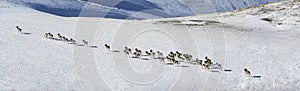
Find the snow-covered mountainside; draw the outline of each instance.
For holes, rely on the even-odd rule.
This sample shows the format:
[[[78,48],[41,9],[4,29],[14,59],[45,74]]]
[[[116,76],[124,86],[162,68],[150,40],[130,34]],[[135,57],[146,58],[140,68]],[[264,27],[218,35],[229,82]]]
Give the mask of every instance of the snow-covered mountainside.
[[[300,91],[300,47],[300,2],[294,2],[287,0],[230,12],[203,14],[193,16],[139,20],[132,20],[86,17],[64,17],[42,12],[17,4],[0,1],[0,90],[9,91],[33,91],[126,91]],[[208,57],[214,65],[207,65],[209,63],[205,57]],[[138,55],[136,48],[140,49],[143,53]],[[132,53],[125,49],[126,46],[132,49]],[[133,10],[128,9],[123,13],[132,12]],[[110,9],[109,5],[100,7]],[[159,53],[157,51],[161,52],[163,56],[158,57]],[[170,58],[171,55],[177,55],[173,58]],[[31,0],[35,2],[39,2],[39,0]],[[179,56],[182,52],[185,56]],[[53,34],[53,38],[48,34]],[[54,4],[55,7],[61,7]],[[158,10],[163,9],[160,6]],[[75,40],[72,43],[71,38]],[[150,53],[151,50],[155,51]]]
[[[29,0],[6,0],[16,4],[26,5],[25,6],[31,7],[37,10],[61,16],[68,16],[75,17],[79,16],[100,17],[114,18],[123,19],[139,19],[160,18],[172,17],[185,16],[199,14],[210,13],[230,11],[239,9],[268,3],[278,1],[280,0],[88,0],[89,4],[86,2],[87,0]],[[80,15],[82,8],[90,14],[87,15]]]

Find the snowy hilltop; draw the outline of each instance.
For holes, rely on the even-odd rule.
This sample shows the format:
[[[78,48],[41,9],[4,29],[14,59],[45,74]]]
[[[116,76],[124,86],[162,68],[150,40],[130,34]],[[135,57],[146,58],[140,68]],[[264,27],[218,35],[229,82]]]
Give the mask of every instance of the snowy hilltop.
[[[46,0],[6,0],[9,2],[33,8],[40,11],[57,15],[62,16],[68,16],[75,17],[79,16],[98,17],[116,18],[121,19],[139,19],[160,18],[175,17],[192,15],[210,13],[230,11],[249,7],[272,2],[278,1],[280,0],[108,0],[110,1],[104,0]],[[79,15],[82,10],[83,9],[91,14],[85,15]]]

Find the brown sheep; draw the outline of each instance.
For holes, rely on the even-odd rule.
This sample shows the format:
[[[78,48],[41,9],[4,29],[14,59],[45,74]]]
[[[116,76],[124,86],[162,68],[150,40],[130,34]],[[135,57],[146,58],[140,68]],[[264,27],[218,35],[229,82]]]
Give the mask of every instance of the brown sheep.
[[[18,33],[22,33],[22,29],[18,26],[16,26],[16,29]]]
[[[110,51],[110,46],[107,44],[104,45],[106,49]]]
[[[250,77],[251,75],[250,71],[246,68],[244,68],[244,72],[246,76]]]
[[[82,40],[83,44],[86,46],[88,46],[88,42],[86,40]]]

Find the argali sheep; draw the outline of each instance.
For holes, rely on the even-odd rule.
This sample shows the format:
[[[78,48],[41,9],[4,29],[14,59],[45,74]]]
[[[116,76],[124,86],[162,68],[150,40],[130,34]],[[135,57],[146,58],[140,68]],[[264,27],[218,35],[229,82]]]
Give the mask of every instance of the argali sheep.
[[[137,57],[142,58],[140,57],[142,53],[142,51],[137,48],[135,48],[136,56],[139,56]]]
[[[157,54],[152,50],[149,51],[154,59],[155,56]]]
[[[158,58],[162,58],[163,57],[163,53],[162,53],[159,51],[157,51],[157,56]]]
[[[204,64],[210,66],[212,66],[213,62],[209,61],[204,61]]]
[[[129,49],[130,48],[126,47],[125,46],[124,51],[128,51]]]
[[[145,52],[147,56],[151,56],[151,53],[147,51],[145,51]]]
[[[124,50],[123,52],[128,56],[129,54],[128,50]]]
[[[157,58],[160,60],[161,64],[162,63],[164,62],[164,58],[160,57]]]
[[[57,35],[59,39],[59,40],[63,40],[63,36],[59,33]]]
[[[16,29],[18,33],[22,33],[22,29],[18,26],[16,26]]]
[[[88,42],[86,40],[82,40],[83,44],[86,46],[88,46]]]
[[[75,40],[71,38],[70,41],[73,45],[74,44],[77,42]]]
[[[127,47],[126,46],[124,50],[122,51],[127,54],[128,52]]]
[[[48,38],[48,33],[45,33],[44,36],[46,38]]]
[[[104,46],[109,52],[110,50],[110,46],[107,44],[105,44]]]
[[[136,55],[140,60],[142,58],[140,53],[137,53]]]
[[[191,61],[192,59],[192,55],[188,54],[183,54],[184,58],[185,56],[186,61]]]
[[[174,54],[170,54],[167,56],[171,59],[175,59],[175,55]]]
[[[137,48],[135,48],[135,50],[136,52],[141,53],[141,52],[142,51]]]
[[[185,60],[183,56],[181,55],[179,55],[176,57],[183,61],[184,60]]]
[[[168,53],[175,56],[176,54],[171,51],[172,52]]]
[[[197,57],[196,60],[196,64],[200,66],[202,66],[202,60],[199,60]]]
[[[129,48],[128,47],[128,52],[131,53],[132,53],[131,49]]]
[[[155,58],[156,53],[154,52],[151,53],[151,58]]]
[[[133,53],[134,57],[141,59],[141,54],[139,52],[135,52]]]
[[[172,61],[176,59],[175,58],[170,56],[166,56],[167,60],[171,62],[174,62]]]
[[[48,38],[49,34],[48,36],[48,33],[45,33],[44,36],[46,38]]]
[[[213,62],[211,61],[207,61],[207,64],[210,66],[214,65],[213,64]]]
[[[188,54],[183,54],[183,57],[187,60],[189,60],[189,58]]]
[[[211,61],[211,58],[210,60],[207,56],[205,57],[206,61]]]
[[[53,34],[49,33],[48,34],[49,38],[53,38],[55,36]]]
[[[176,53],[179,57],[180,56],[182,55],[183,54],[178,51],[176,51]]]
[[[152,54],[154,53],[153,50],[148,51]]]
[[[166,58],[168,61],[172,61],[171,60],[170,56],[166,56]]]
[[[175,53],[171,52],[170,52],[168,56],[173,57],[177,56],[176,55]]]
[[[192,55],[189,54],[188,57],[190,58],[187,60],[191,61],[192,59]]]
[[[123,51],[126,52],[124,51],[128,52],[128,47],[125,47]]]
[[[184,58],[182,54],[183,53],[181,53],[177,51],[176,52],[177,57],[181,60],[184,60]]]
[[[209,66],[212,66],[213,62],[212,63],[211,59],[209,59],[206,55],[205,60],[206,60],[205,63],[206,64]]]
[[[244,68],[244,72],[246,76],[250,77],[251,75],[250,71],[246,68]]]
[[[133,56],[136,57],[137,57],[138,52],[137,54],[137,52],[133,52]]]
[[[132,53],[131,49],[127,47],[125,47],[124,51],[129,52],[127,53]]]
[[[162,56],[163,52],[162,54],[160,51],[157,51],[157,55],[160,56]]]
[[[155,52],[152,50],[148,50],[150,51],[145,51],[145,54],[150,57],[150,59],[154,58],[155,56]]]
[[[63,42],[67,42],[68,41],[68,37],[67,39],[64,35],[63,38],[62,36]]]
[[[202,64],[202,67],[207,70],[209,69],[209,65],[205,64]]]
[[[180,62],[174,59],[172,59],[173,64],[176,66],[178,66],[179,63]]]
[[[47,38],[53,38],[54,37],[53,34],[49,33],[45,33],[44,37]]]
[[[126,48],[122,51],[128,56],[130,53],[131,55],[131,49],[127,47],[124,47]]]
[[[214,64],[218,69],[222,70],[222,65],[218,63]]]

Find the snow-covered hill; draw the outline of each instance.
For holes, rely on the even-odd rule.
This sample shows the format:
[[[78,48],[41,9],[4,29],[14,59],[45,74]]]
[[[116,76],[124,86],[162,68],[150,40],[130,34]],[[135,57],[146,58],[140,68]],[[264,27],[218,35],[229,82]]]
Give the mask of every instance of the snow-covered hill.
[[[122,19],[138,19],[161,18],[172,17],[185,16],[199,14],[210,13],[230,11],[239,9],[268,3],[278,1],[280,0],[108,0],[110,1],[104,0],[89,0],[89,3],[85,2],[88,0],[28,0],[6,0],[16,4],[26,5],[25,6],[31,7],[37,10],[61,16],[69,16],[74,17],[81,16],[98,17],[102,17]],[[84,14],[80,15],[82,9],[89,13],[88,15]]]
[[[41,12],[15,4],[0,1],[0,90],[17,90],[76,91],[159,91],[228,91],[300,91],[300,47],[300,22],[299,18],[300,14],[300,2],[292,2],[288,0],[246,9],[228,12],[207,14],[175,18],[168,18],[140,20],[129,20],[102,18],[82,17],[63,17]],[[178,58],[179,64],[177,65],[173,64],[169,61],[162,62],[158,59],[153,59],[145,55],[145,50],[151,50],[163,52],[165,56],[172,51],[178,51],[191,54],[193,59],[192,61],[182,61]],[[223,69],[221,70],[212,67],[208,69],[201,67],[195,63],[196,58],[202,59],[206,56],[210,57],[213,62],[222,64]],[[144,51],[141,59],[128,57],[123,51],[125,46],[132,48],[138,48]],[[75,39],[77,44],[66,42],[59,40],[58,33],[66,37]],[[45,38],[44,34],[48,32],[54,34],[54,38],[50,39]],[[244,67],[251,71],[251,76],[247,77],[244,72]],[[110,45],[111,52],[104,48],[104,44]],[[16,26],[20,26],[22,33],[17,33]],[[82,40],[88,41],[88,47],[83,45]],[[110,6],[100,6],[108,8]]]

